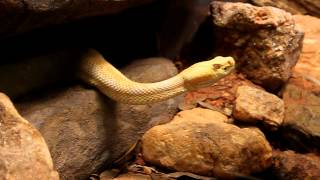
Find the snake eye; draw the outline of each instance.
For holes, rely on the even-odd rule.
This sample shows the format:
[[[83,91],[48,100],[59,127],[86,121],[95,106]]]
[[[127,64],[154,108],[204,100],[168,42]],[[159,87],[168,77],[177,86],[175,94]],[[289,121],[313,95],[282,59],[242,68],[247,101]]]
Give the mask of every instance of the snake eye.
[[[213,68],[216,70],[221,68],[223,66],[219,64],[213,64]]]

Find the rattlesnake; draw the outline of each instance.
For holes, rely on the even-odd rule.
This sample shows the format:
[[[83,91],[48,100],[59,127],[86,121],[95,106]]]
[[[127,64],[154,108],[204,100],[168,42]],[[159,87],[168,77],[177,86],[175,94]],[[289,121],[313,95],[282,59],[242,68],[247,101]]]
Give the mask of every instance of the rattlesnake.
[[[100,53],[95,50],[91,49],[82,58],[80,64],[79,77],[86,82],[94,86],[104,94],[116,101],[128,104],[146,104],[153,103],[165,100],[185,92],[197,89],[197,88],[209,86],[230,73],[235,68],[235,63],[232,57],[223,57],[219,56],[211,60],[199,62],[193,65],[171,78],[159,82],[151,83],[140,83],[132,81],[126,77],[118,70],[107,61],[103,57]]]

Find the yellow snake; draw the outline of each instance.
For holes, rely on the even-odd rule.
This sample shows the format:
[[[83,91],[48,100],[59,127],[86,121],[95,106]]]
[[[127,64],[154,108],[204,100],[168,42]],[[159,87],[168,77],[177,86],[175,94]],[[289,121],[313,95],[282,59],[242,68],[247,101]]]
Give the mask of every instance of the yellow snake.
[[[147,104],[162,101],[178,95],[182,93],[202,87],[209,86],[230,73],[234,69],[235,65],[233,58],[229,57],[221,57],[219,56],[211,60],[199,62],[193,65],[171,78],[159,82],[151,83],[140,83],[132,81],[126,77],[118,70],[103,58],[101,54],[95,50],[91,49],[84,55],[80,63],[80,68],[79,75],[81,79],[99,89],[104,94],[116,101],[128,104]]]

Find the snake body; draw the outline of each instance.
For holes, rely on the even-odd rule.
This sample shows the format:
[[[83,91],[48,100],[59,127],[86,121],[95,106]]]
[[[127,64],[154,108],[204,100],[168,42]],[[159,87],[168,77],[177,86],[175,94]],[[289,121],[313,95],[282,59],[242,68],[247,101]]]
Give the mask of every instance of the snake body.
[[[94,86],[107,96],[116,101],[128,104],[146,104],[153,103],[165,100],[191,90],[201,87],[205,87],[210,85],[229,74],[234,69],[235,61],[230,57],[217,57],[212,60],[200,62],[193,65],[173,77],[163,81],[152,83],[141,83],[135,82],[129,79],[107,61],[103,57],[97,50],[90,49],[83,57],[80,63],[80,68],[79,75],[81,79]]]

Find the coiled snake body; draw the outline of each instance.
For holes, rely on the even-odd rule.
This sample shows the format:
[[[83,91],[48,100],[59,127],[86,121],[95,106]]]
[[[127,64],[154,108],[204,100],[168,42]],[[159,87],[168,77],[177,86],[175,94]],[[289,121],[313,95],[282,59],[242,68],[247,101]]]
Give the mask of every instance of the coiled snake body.
[[[217,57],[211,60],[197,63],[184,70],[172,78],[163,81],[152,83],[140,83],[132,81],[126,77],[119,71],[104,59],[101,54],[91,48],[88,53],[84,55],[80,63],[80,68],[79,75],[83,80],[99,89],[102,93],[119,102],[130,104],[147,104],[162,101],[188,91],[203,87],[209,86],[215,82],[229,74],[234,68],[235,63],[232,57]]]

